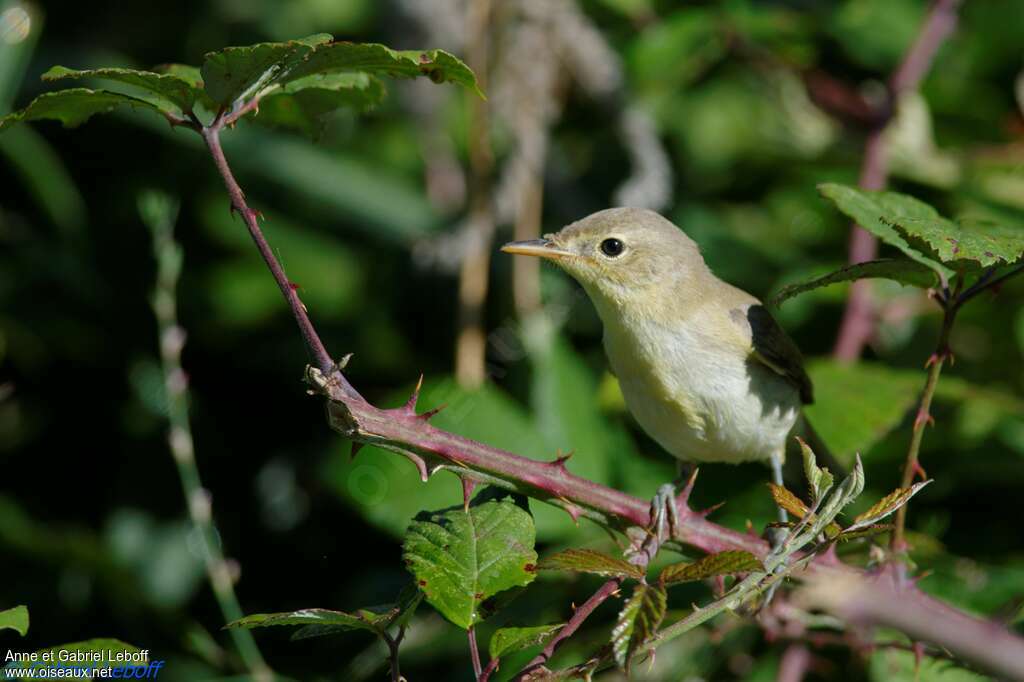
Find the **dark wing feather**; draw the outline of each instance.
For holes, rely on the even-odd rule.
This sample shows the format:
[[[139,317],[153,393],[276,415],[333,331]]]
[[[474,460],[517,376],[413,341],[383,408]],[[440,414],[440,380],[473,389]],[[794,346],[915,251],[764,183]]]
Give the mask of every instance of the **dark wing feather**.
[[[765,365],[791,382],[799,391],[801,401],[805,404],[813,403],[813,389],[811,381],[804,369],[802,355],[797,347],[764,306],[757,304],[749,306],[746,310],[738,309],[732,311],[732,317],[739,324],[749,327],[754,357]]]

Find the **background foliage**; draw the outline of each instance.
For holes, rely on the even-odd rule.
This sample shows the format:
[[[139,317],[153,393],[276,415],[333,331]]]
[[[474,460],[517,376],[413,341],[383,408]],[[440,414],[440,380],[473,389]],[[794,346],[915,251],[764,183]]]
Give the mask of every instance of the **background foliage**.
[[[184,518],[181,496],[164,439],[166,411],[149,300],[154,272],[148,233],[136,211],[136,194],[153,186],[182,197],[178,236],[186,250],[179,315],[190,336],[182,362],[189,374],[197,455],[227,554],[238,562],[240,600],[248,614],[321,606],[343,610],[392,601],[407,579],[398,539],[417,512],[460,502],[458,480],[442,475],[423,486],[405,461],[366,447],[354,461],[302,389],[300,339],[196,137],[140,115],[100,117],[74,132],[50,124],[17,126],[0,135],[0,260],[0,452],[4,482],[0,490],[1,608],[28,603],[33,625],[24,641],[5,631],[0,647],[34,648],[97,637],[123,639],[170,659],[163,676],[185,680],[222,675],[232,655]],[[541,145],[545,231],[627,198],[659,206],[699,242],[717,274],[760,296],[844,263],[848,223],[815,192],[819,181],[856,183],[864,131],[853,119],[827,115],[811,101],[823,72],[869,99],[911,41],[927,7],[912,1],[670,3],[651,0],[564,1],[540,20],[530,2],[498,15],[490,83],[500,239],[510,235],[525,182],[516,171]],[[575,448],[571,471],[645,496],[672,476],[673,464],[632,423],[604,366],[598,319],[575,286],[554,269],[541,271],[549,321],[520,324],[513,307],[510,258],[494,257],[487,306],[488,382],[471,391],[453,379],[458,265],[467,249],[470,92],[423,83],[397,83],[376,111],[329,120],[318,144],[245,121],[224,142],[251,203],[267,216],[266,231],[331,349],[356,353],[348,375],[372,401],[398,405],[421,370],[427,376],[420,405],[450,404],[435,424],[538,459]],[[1024,284],[1017,282],[964,308],[951,341],[958,360],[940,381],[935,426],[925,437],[921,461],[936,482],[916,497],[909,516],[915,560],[934,571],[921,586],[967,609],[1020,622],[1024,573],[1017,493],[1024,484]],[[464,2],[289,1],[89,5],[61,9],[22,5],[31,23],[3,24],[0,40],[0,114],[48,88],[37,77],[50,66],[196,64],[208,49],[319,33],[404,47],[467,49]],[[959,31],[940,52],[921,95],[906,102],[890,134],[894,188],[923,197],[949,215],[965,212],[1024,225],[1020,36],[1024,30],[1024,3],[966,2]],[[780,308],[780,320],[808,356],[818,398],[809,418],[845,462],[862,453],[872,500],[896,487],[925,359],[937,333],[938,310],[915,289],[879,282],[883,321],[862,366],[842,367],[828,360],[848,284],[794,298]],[[750,626],[725,618],[658,652],[659,671],[708,679],[773,679],[781,649]],[[271,666],[296,678],[373,679],[382,675],[380,646],[369,634],[287,643],[287,633],[271,629],[256,634]],[[705,467],[693,501],[698,508],[729,500],[713,518],[734,527],[763,524],[773,514],[761,466]],[[463,636],[423,607],[403,645],[403,671],[411,679],[470,677]],[[569,602],[587,597],[600,579],[542,575],[544,583],[479,628],[562,622]],[[822,651],[834,667],[814,674],[880,680],[911,674],[910,655],[891,651],[866,663],[839,648]],[[588,537],[599,546],[603,533],[533,502],[543,554]],[[685,609],[705,588],[672,592],[668,610]],[[924,669],[925,679],[954,679],[940,664]],[[598,612],[610,630],[619,602]],[[538,40],[559,50],[519,52]]]

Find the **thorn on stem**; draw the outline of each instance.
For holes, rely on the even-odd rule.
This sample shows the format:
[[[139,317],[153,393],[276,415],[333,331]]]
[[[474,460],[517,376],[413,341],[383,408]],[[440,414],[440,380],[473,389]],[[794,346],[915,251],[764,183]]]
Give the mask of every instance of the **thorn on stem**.
[[[919,476],[923,481],[928,479],[927,473],[921,465],[919,460],[915,458],[911,465],[911,469],[914,476]]]
[[[411,416],[416,416],[415,410],[422,386],[424,376],[421,374],[412,393],[402,409]]]
[[[930,425],[934,426],[935,420],[930,414],[930,413],[923,409],[919,409],[915,418],[914,425],[914,429],[916,430],[922,427],[922,425]]]
[[[725,500],[709,507],[705,509],[694,512],[691,512],[701,518],[705,518],[715,511],[724,506]]]
[[[350,459],[354,460],[359,451],[364,447],[365,443],[357,441],[353,441],[351,445],[350,455]]]
[[[447,407],[447,403],[443,403],[438,406],[416,416],[423,421],[427,421]]]
[[[575,451],[571,450],[564,454],[563,455],[560,449],[556,451],[556,459],[548,463],[548,465],[559,469],[565,472],[567,472],[566,462],[571,458]]]
[[[699,467],[695,467],[692,471],[685,485],[676,497],[676,501],[677,507],[684,509],[688,509],[688,501],[693,490],[699,471]]]

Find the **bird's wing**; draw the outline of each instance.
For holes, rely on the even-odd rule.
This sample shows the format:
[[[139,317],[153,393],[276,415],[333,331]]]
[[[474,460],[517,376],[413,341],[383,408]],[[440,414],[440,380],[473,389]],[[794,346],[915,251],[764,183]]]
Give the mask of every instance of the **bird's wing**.
[[[798,348],[763,305],[755,303],[730,310],[731,318],[749,338],[753,357],[760,362],[792,383],[799,391],[801,401],[805,404],[813,403],[813,389],[811,381],[803,366],[803,358]]]

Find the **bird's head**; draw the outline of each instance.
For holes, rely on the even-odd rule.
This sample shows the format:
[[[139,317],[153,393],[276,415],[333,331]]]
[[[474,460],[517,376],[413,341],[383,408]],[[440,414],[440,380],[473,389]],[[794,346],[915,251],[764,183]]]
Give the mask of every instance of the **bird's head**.
[[[677,284],[680,280],[703,277],[707,270],[696,243],[671,222],[651,210],[632,208],[614,208],[597,212],[540,239],[511,242],[501,248],[506,253],[534,256],[549,260],[561,267],[581,283],[597,304],[607,302],[618,306],[629,305],[649,298],[653,290]]]

